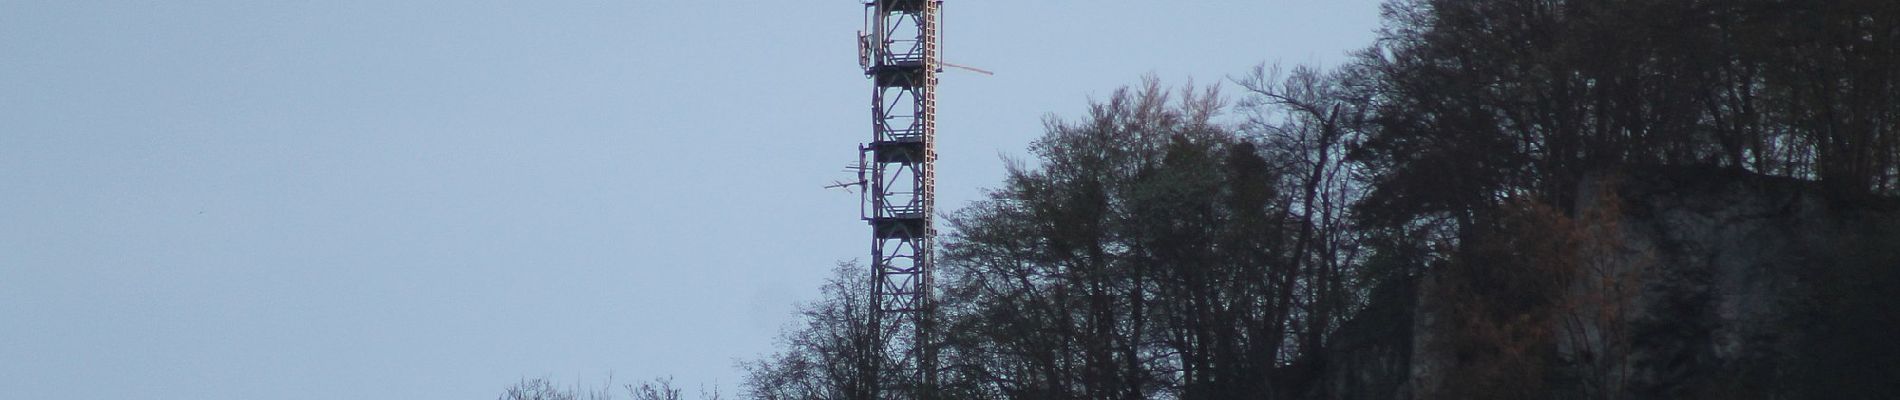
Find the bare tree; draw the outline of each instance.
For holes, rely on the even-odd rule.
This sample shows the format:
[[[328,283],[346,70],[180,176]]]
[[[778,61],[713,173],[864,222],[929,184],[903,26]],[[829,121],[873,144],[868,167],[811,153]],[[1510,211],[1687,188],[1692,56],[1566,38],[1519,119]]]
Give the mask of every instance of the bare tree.
[[[875,336],[868,317],[868,270],[854,263],[840,263],[823,289],[821,300],[800,307],[800,325],[781,334],[781,350],[762,359],[742,364],[748,375],[744,384],[749,396],[756,399],[787,399],[870,400],[873,389],[866,371],[872,370],[870,364],[884,353],[875,349]]]
[[[499,400],[612,400],[616,398],[610,381],[597,388],[584,388],[577,386],[559,387],[546,378],[525,379],[505,389]],[[674,386],[672,378],[667,377],[637,384],[627,384],[622,386],[631,400],[682,400],[682,390]],[[709,389],[701,388],[699,400],[719,400],[721,395],[717,388]]]

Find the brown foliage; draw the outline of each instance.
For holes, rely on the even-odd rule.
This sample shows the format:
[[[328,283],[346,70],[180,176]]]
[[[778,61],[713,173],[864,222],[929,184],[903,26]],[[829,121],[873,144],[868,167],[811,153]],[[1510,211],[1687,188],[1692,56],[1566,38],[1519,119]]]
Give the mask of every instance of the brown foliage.
[[[1437,272],[1433,295],[1443,324],[1435,340],[1425,345],[1448,358],[1450,368],[1434,398],[1548,398],[1560,391],[1590,398],[1616,398],[1627,373],[1622,360],[1629,348],[1627,317],[1639,290],[1646,257],[1627,254],[1620,230],[1620,207],[1614,194],[1604,194],[1576,219],[1537,201],[1515,199],[1493,212],[1455,259]],[[1557,385],[1559,379],[1576,385]]]

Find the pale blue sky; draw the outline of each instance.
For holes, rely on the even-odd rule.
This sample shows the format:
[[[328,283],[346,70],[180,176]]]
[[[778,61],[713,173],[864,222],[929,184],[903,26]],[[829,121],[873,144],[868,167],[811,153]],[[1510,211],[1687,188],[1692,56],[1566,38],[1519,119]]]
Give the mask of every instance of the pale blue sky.
[[[854,60],[862,9],[856,1],[170,1],[0,0],[0,399],[214,399],[491,398],[523,376],[596,384],[612,373],[621,382],[663,375],[737,390],[735,361],[772,350],[777,328],[791,320],[792,303],[813,298],[834,261],[862,258],[869,246],[854,195],[824,189],[869,135],[869,89]],[[1095,98],[1152,72],[1171,84],[1216,82],[1261,62],[1332,63],[1369,42],[1378,20],[1375,0],[1141,1],[946,1],[946,56],[953,62],[994,70],[995,77],[950,71],[940,88],[940,204],[951,211],[1001,180],[1000,155],[1021,155],[1047,113],[1075,117]]]

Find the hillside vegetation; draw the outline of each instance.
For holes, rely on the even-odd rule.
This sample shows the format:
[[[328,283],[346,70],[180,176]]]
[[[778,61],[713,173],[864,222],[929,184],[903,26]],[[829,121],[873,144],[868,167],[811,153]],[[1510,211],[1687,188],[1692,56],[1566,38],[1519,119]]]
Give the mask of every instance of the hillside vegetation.
[[[1640,398],[1894,398],[1899,352],[1877,339],[1900,328],[1881,293],[1900,276],[1900,225],[1877,222],[1900,188],[1900,2],[1879,0],[1395,0],[1386,3],[1380,37],[1336,69],[1259,67],[1223,88],[1168,88],[1152,78],[1091,105],[1088,115],[1048,121],[1044,134],[988,195],[951,215],[937,254],[941,399]],[[747,395],[761,399],[865,399],[871,396],[864,358],[886,355],[865,338],[886,326],[867,326],[864,266],[845,265],[822,299],[803,306],[803,324],[785,332],[781,351],[748,363]],[[1681,221],[1738,210],[1789,213],[1775,218],[1738,219],[1756,231]],[[1675,187],[1706,181],[1727,192],[1662,192],[1649,177],[1661,175]],[[1826,228],[1766,229],[1792,223]]]

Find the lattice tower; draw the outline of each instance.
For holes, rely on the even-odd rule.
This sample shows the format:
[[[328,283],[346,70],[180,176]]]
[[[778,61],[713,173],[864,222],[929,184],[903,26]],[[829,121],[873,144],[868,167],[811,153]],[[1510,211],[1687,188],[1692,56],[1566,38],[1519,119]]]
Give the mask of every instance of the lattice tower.
[[[874,357],[865,368],[874,399],[929,399],[936,388],[936,356],[933,344],[932,256],[934,229],[935,91],[940,69],[938,31],[941,0],[870,0],[865,3],[865,29],[860,35],[860,63],[872,83],[872,141],[860,149],[867,160],[859,165],[870,174],[865,183],[865,219],[872,227],[871,253],[873,262],[870,326],[878,328],[871,345],[881,357]]]

